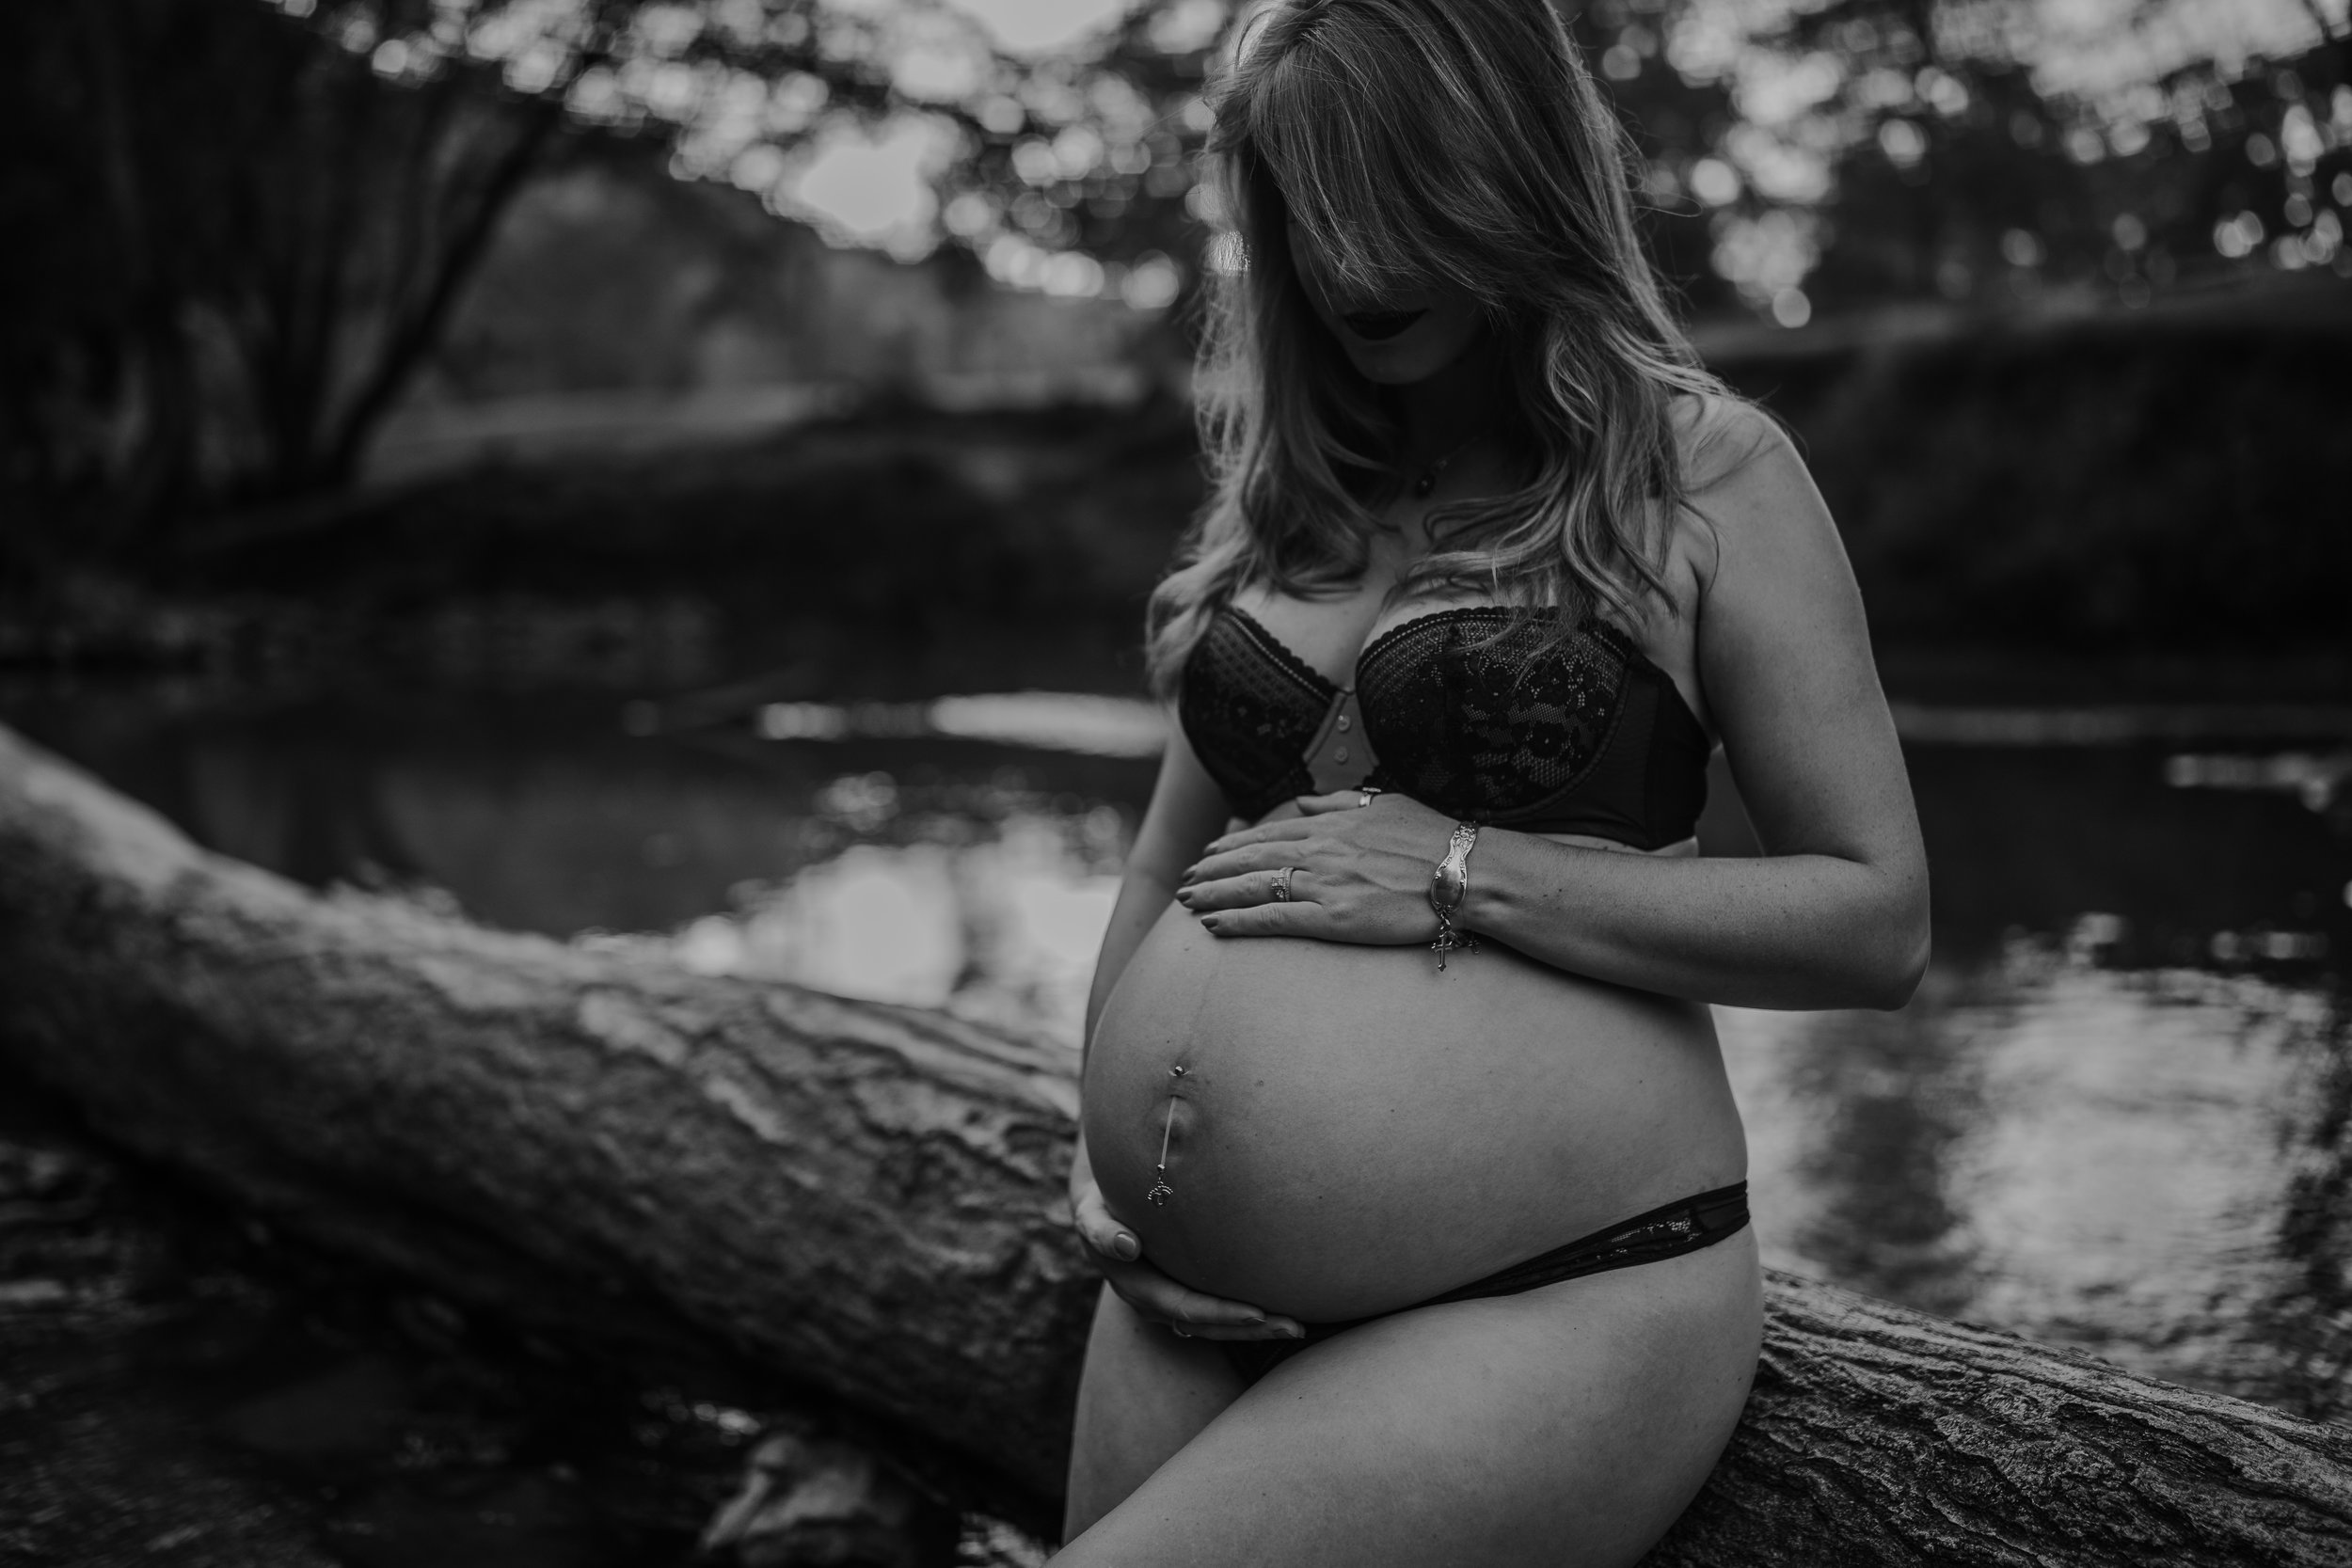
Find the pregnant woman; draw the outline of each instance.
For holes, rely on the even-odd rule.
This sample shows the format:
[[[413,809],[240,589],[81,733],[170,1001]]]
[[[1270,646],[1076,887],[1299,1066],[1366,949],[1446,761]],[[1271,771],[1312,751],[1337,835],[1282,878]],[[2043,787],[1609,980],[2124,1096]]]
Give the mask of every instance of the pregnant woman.
[[[1638,1559],[1697,1492],[1740,1414],[1758,1352],[1760,1279],[1745,1195],[1745,1147],[1707,1006],[1900,1006],[1926,963],[1927,870],[1854,581],[1823,505],[1785,437],[1696,367],[1637,245],[1621,134],[1543,0],[1320,0],[1278,8],[1246,38],[1218,93],[1211,156],[1238,235],[1199,383],[1217,483],[1184,563],[1156,593],[1150,660],[1181,720],[1130,861],[1094,982],[1073,1206],[1106,1277],[1088,1352],[1069,1486],[1066,1564],[1612,1564]],[[1704,859],[1693,834],[1720,742],[1766,853]]]

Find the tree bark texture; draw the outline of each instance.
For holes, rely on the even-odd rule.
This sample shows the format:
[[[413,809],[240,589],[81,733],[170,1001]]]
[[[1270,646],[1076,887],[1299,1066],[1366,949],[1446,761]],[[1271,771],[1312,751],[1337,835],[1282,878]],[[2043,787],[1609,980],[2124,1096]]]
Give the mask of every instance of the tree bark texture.
[[[1070,1052],[1009,1039],[935,1013],[845,1002],[794,988],[699,977],[674,967],[473,927],[373,895],[314,895],[276,876],[198,849],[158,817],[0,730],[0,1042],[31,1071],[79,1101],[99,1129],[143,1154],[196,1174],[292,1228],[433,1277],[460,1300],[565,1294],[618,1316],[649,1300],[761,1361],[978,1456],[1039,1493],[1057,1491],[1093,1279],[1051,1205],[1061,1191],[1077,1097]]]
[[[1064,1220],[1061,1182],[1077,1103],[1073,1053],[920,1010],[849,1002],[797,988],[694,976],[660,960],[480,928],[376,895],[320,895],[197,847],[154,815],[0,729],[0,1051],[84,1104],[97,1128],[314,1238],[417,1274],[465,1301],[571,1299],[584,1311],[660,1313],[850,1405],[928,1434],[1041,1497],[1057,1492],[1093,1279]],[[2352,1560],[2352,1433],[2122,1372],[2095,1360],[1772,1274],[1763,1361],[1746,1418],[1711,1482],[1653,1558],[1680,1565],[2343,1564]]]

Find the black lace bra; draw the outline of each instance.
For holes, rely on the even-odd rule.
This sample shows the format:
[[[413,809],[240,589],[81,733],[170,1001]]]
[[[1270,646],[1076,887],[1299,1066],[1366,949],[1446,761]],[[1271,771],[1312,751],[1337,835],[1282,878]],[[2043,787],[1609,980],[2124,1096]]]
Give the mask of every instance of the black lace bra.
[[[1595,619],[1547,650],[1543,627],[1517,621],[1505,607],[1481,606],[1438,611],[1404,622],[1375,639],[1359,656],[1353,692],[1336,687],[1238,608],[1220,610],[1186,658],[1177,707],[1185,736],[1238,816],[1254,821],[1288,797],[1368,784],[1397,790],[1457,818],[1534,832],[1586,834],[1649,850],[1689,839],[1705,802],[1709,740],[1669,676],[1615,628]]]

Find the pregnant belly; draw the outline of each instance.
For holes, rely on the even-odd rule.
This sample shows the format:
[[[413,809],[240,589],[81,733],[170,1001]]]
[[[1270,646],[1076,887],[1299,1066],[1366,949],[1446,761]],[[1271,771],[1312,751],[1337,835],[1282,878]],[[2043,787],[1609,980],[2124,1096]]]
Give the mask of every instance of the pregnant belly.
[[[1082,1114],[1092,1165],[1110,1209],[1141,1238],[1149,1259],[1193,1287],[1310,1321],[1340,1321],[1406,1307],[1664,1201],[1741,1179],[1746,1151],[1706,1008],[1579,979],[1531,963],[1490,941],[1439,971],[1428,951],[1277,939],[1216,940],[1172,906],[1139,948],[1107,1003],[1089,1051]]]

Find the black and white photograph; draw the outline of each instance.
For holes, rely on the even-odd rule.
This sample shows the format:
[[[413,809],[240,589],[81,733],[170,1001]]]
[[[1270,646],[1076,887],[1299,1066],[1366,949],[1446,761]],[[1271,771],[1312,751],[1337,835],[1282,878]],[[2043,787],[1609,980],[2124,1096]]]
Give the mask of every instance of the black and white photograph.
[[[2352,1530],[2352,0],[29,0],[0,46],[0,1568],[2344,1568]]]

